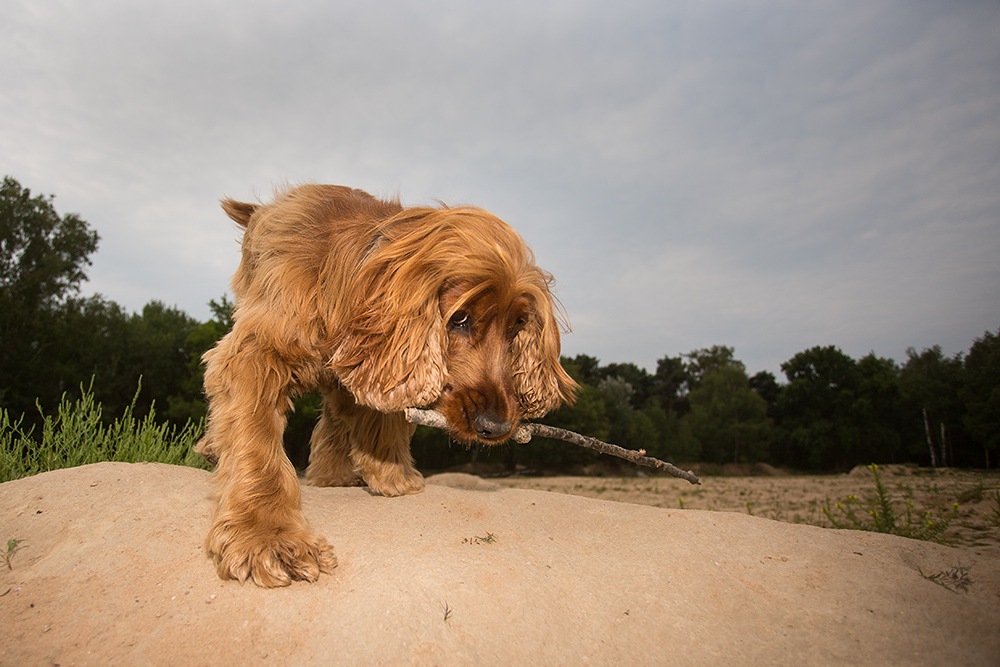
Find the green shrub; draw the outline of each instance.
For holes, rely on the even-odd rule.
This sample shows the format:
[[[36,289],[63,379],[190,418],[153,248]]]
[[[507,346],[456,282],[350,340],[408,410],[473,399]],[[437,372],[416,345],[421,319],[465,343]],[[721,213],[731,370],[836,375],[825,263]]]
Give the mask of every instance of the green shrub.
[[[989,520],[998,528],[1000,528],[1000,488],[996,488],[991,492],[991,497],[996,505],[992,510],[991,514],[988,515]]]
[[[192,450],[203,429],[203,422],[189,422],[180,430],[169,424],[156,422],[154,408],[142,420],[135,417],[134,410],[139,390],[121,417],[107,426],[102,420],[102,406],[94,400],[92,386],[82,391],[81,398],[71,403],[64,394],[55,416],[42,414],[43,420],[41,438],[37,438],[33,429],[26,432],[22,429],[23,416],[15,421],[6,410],[0,408],[0,483],[52,470],[108,461],[125,462],[157,462],[208,469],[207,463]]]
[[[851,496],[832,507],[828,498],[822,511],[834,528],[859,530],[891,534],[915,539],[939,541],[958,513],[958,504],[953,505],[951,511],[944,513],[936,513],[932,510],[916,511],[911,497],[905,496],[903,514],[898,517],[893,506],[894,501],[882,481],[876,464],[872,464],[867,467],[873,472],[876,489],[874,498],[863,506],[856,496]]]

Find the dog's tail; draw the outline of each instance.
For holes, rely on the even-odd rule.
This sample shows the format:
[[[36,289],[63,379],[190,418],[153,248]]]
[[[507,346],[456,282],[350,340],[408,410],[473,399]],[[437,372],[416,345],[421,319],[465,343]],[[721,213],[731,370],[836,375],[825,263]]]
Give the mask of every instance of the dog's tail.
[[[232,199],[225,199],[221,201],[222,207],[230,218],[242,227],[247,227],[250,219],[257,207],[256,205],[247,203],[239,202]]]

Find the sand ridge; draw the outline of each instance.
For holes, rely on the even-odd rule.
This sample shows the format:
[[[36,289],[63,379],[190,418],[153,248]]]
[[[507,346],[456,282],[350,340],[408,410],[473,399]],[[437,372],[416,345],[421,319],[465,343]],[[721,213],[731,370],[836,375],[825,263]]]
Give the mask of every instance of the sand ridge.
[[[166,465],[108,463],[52,472],[0,485],[0,537],[24,540],[0,576],[0,664],[429,664],[524,664],[877,665],[1000,664],[1000,565],[995,559],[935,544],[882,535],[788,524],[743,514],[658,508],[526,489],[510,489],[464,477],[432,480],[423,494],[394,499],[372,496],[365,488],[303,489],[303,508],[311,524],[333,544],[341,565],[318,582],[270,590],[218,579],[202,547],[210,513],[208,472]],[[967,592],[952,592],[920,575],[954,568],[961,561],[974,582]]]

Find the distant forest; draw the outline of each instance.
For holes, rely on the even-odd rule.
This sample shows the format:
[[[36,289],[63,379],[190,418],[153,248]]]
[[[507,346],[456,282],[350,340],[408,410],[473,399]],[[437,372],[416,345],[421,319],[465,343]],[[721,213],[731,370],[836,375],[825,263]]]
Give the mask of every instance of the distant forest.
[[[564,367],[582,385],[576,402],[540,420],[677,463],[765,463],[806,471],[842,471],[863,463],[911,463],[928,466],[997,467],[1000,440],[1000,330],[976,338],[967,353],[947,358],[938,347],[909,351],[903,364],[871,354],[855,360],[834,346],[812,348],[798,353],[781,365],[784,379],[763,371],[750,377],[731,347],[718,345],[660,359],[653,373],[632,363],[607,363],[587,355],[562,358]],[[212,318],[204,322],[154,300],[136,314],[101,296],[80,296],[91,254],[97,250],[99,235],[76,215],[58,216],[51,196],[34,196],[11,177],[5,177],[0,192],[0,407],[27,429],[40,424],[40,412],[53,413],[63,396],[75,398],[90,386],[108,421],[120,416],[133,401],[139,417],[154,409],[157,418],[180,425],[205,418],[201,356],[231,328],[232,304],[224,297],[210,303]],[[420,427],[411,446],[420,468],[439,470],[472,463],[508,470],[524,468],[546,471],[577,471],[609,459],[566,443],[541,440],[479,449],[451,443],[444,432]],[[297,398],[286,435],[286,446],[297,467],[307,461],[309,433],[318,415],[319,397],[307,395]]]

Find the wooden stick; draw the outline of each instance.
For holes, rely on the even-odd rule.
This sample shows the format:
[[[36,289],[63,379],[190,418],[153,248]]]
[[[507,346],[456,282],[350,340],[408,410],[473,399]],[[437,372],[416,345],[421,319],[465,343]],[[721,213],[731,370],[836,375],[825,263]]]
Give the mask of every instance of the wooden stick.
[[[700,479],[691,471],[684,471],[671,464],[646,455],[646,450],[630,450],[570,431],[542,424],[532,423],[522,423],[514,432],[513,439],[520,444],[526,444],[535,436],[558,439],[603,453],[618,457],[639,465],[650,467],[688,481],[692,484],[700,485]],[[448,430],[450,425],[441,414],[435,411],[407,407],[405,411],[406,420],[410,423]]]

